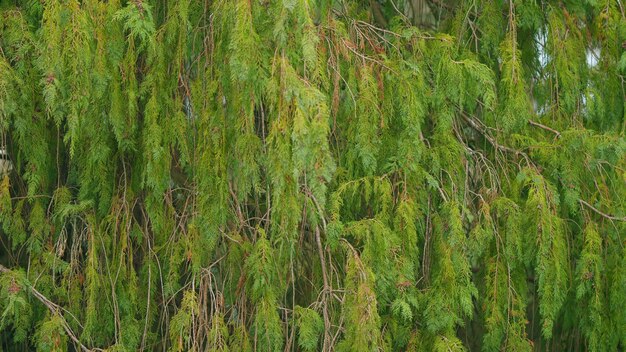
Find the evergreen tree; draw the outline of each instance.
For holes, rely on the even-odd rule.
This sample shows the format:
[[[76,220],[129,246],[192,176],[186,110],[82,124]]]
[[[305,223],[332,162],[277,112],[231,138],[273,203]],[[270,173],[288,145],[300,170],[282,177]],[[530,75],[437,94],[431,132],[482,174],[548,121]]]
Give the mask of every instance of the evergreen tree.
[[[167,0],[0,0],[0,351],[621,351],[626,349],[626,5],[623,0]]]

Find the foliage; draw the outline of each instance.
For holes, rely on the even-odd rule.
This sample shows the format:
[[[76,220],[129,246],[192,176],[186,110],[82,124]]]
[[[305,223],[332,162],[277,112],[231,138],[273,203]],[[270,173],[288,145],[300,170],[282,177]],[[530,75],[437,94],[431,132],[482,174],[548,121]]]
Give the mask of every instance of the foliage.
[[[622,0],[471,0],[208,0],[0,0],[0,147],[2,151],[0,183],[0,351],[106,350],[111,351],[554,351],[568,350],[619,351],[626,347],[626,88],[626,3]]]

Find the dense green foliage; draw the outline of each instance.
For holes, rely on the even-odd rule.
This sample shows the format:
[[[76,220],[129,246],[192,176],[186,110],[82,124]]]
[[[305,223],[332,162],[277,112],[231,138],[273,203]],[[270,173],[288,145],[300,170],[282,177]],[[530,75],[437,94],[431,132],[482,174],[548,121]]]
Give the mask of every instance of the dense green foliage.
[[[0,350],[7,351],[397,351],[624,351],[626,345],[626,3],[622,0],[204,0],[0,0],[0,124],[2,144],[14,167],[0,181]]]

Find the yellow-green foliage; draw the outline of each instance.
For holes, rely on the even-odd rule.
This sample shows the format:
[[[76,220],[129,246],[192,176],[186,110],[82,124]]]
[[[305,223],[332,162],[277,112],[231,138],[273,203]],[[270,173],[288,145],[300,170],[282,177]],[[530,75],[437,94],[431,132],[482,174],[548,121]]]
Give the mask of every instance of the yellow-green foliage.
[[[620,351],[626,347],[626,50],[626,3],[622,0],[390,0],[179,0],[0,0],[0,351],[384,351]]]

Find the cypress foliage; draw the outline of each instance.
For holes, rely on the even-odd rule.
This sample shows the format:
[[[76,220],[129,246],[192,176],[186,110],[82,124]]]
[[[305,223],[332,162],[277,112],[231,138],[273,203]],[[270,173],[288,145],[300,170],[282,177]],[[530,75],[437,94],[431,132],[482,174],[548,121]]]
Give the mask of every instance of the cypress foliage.
[[[543,0],[392,0],[179,0],[0,0],[0,351],[620,351],[626,349],[626,6],[623,0],[569,1]]]

